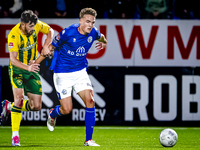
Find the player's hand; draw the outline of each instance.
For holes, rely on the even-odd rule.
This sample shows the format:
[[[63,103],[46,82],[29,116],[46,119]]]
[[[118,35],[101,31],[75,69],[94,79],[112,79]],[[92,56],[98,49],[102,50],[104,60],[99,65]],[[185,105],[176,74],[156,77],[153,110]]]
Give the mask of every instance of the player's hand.
[[[39,72],[40,68],[39,69],[40,64],[32,64],[28,66],[28,71],[31,72],[35,72],[35,73]]]
[[[49,57],[50,54],[51,56],[51,52],[49,48],[45,46],[44,46],[42,50],[43,56],[48,57]]]
[[[35,60],[30,60],[28,64],[29,66],[35,63]]]
[[[98,51],[99,50],[106,48],[106,45],[108,45],[102,42],[97,42],[95,47]]]
[[[46,55],[44,53],[44,46],[41,50],[41,55],[44,57],[49,57],[50,60],[53,56],[55,47],[54,48],[52,44],[50,44],[48,48],[48,51],[49,49],[50,53]]]

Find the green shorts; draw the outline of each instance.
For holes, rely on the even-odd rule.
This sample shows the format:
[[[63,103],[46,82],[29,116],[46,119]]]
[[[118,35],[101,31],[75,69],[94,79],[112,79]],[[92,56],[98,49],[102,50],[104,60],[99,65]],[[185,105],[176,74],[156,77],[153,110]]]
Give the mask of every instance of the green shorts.
[[[30,72],[11,65],[9,65],[9,73],[11,84],[14,88],[23,88],[26,96],[28,92],[29,93],[36,94],[38,95],[42,95],[42,88],[40,79],[39,74],[39,73]]]

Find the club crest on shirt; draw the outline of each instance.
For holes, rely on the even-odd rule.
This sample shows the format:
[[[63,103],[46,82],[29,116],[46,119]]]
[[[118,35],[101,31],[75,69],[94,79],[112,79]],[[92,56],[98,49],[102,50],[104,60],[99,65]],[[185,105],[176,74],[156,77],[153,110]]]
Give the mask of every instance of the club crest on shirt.
[[[89,44],[90,43],[92,42],[92,36],[89,36],[87,40]]]
[[[34,31],[32,35],[34,39],[37,38],[36,32]]]

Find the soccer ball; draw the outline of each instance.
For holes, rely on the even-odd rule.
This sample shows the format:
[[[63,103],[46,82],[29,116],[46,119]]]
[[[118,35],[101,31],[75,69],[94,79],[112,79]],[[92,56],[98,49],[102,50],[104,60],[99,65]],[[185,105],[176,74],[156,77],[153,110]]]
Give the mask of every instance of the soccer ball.
[[[161,145],[165,147],[172,147],[177,143],[178,137],[177,133],[172,129],[167,128],[167,129],[162,130],[159,136],[159,140]]]

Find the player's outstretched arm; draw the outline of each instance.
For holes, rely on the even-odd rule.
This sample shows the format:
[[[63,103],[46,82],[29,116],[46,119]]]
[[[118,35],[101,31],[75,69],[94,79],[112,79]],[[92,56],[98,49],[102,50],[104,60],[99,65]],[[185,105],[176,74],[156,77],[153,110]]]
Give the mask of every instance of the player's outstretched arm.
[[[41,55],[35,60],[31,60],[29,61],[29,65],[34,64],[32,63],[40,64],[45,58],[45,57]]]
[[[44,52],[44,48],[42,48],[40,55],[36,60],[33,60],[29,61],[29,65],[35,63],[39,64],[40,63],[47,57],[52,57],[54,52],[55,47],[51,44],[48,46],[49,51],[50,49],[51,55],[44,55],[43,50]]]
[[[51,43],[53,38],[54,31],[51,27],[50,30],[48,34],[47,33],[47,37],[43,46],[43,52],[44,56],[49,55],[51,55],[51,50],[50,52],[49,47]]]

